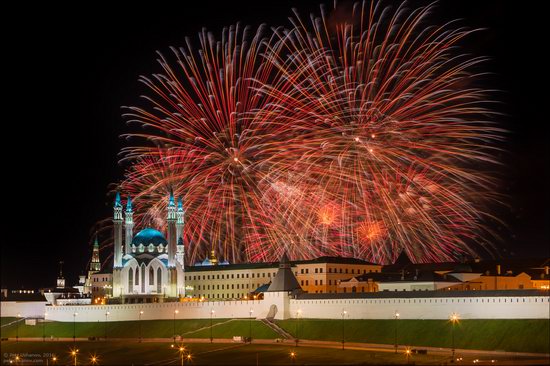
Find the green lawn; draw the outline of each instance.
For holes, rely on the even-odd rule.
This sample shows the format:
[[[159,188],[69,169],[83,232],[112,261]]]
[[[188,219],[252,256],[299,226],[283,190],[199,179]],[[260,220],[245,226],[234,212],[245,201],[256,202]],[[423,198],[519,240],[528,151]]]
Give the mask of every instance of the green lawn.
[[[550,320],[462,320],[455,327],[455,347],[467,349],[501,350],[523,352],[550,353]],[[403,345],[443,347],[451,348],[452,344],[451,323],[443,320],[346,320],[344,326],[345,341],[350,342],[358,342],[388,344],[395,344],[395,325],[397,324],[398,343]],[[297,334],[297,338],[337,341],[342,341],[342,320],[303,319],[297,320],[276,321],[278,325],[293,335]]]
[[[20,321],[18,330],[15,324],[1,328],[1,337],[15,337],[18,331],[19,337],[42,337],[43,331],[49,339],[50,335],[55,338],[72,337],[75,330],[77,337],[104,337],[106,331],[109,338],[135,338],[139,337],[141,326],[141,337],[146,338],[171,338],[174,334],[174,322],[170,320],[146,320],[142,321],[109,322],[106,324],[102,322],[95,323],[83,322],[76,322],[73,326],[73,322],[54,322],[38,323],[34,326],[26,325]],[[251,328],[252,338],[265,339],[274,339],[280,336],[260,321],[240,320],[217,319],[212,321],[212,337],[217,338],[231,338],[235,336],[248,336]],[[175,333],[185,338],[210,338],[210,319],[198,319],[194,320],[175,320]],[[8,323],[3,320],[7,318],[2,318],[2,324]]]
[[[301,365],[328,364],[332,365],[373,364],[406,364],[406,358],[403,353],[396,354],[389,352],[375,352],[355,350],[326,349],[309,347],[300,347],[296,348],[286,345],[275,344],[271,345],[219,344],[186,344],[186,352],[191,354],[191,364],[196,365],[288,365],[293,364],[290,353],[294,351],[296,355],[294,364]],[[77,364],[89,364],[91,355],[97,355],[100,365],[115,365],[180,364],[179,354],[177,350],[170,348],[170,343],[136,342],[120,342],[76,342],[76,347],[79,351],[77,358]],[[45,356],[57,356],[57,365],[70,364],[74,362],[69,353],[73,346],[73,342],[2,342],[2,348],[3,358],[2,362],[6,364],[18,354],[27,353],[29,362],[24,364],[46,364]],[[441,364],[448,360],[448,356],[436,355],[415,355],[410,359],[418,364]]]
[[[550,320],[462,320],[455,328],[455,347],[469,349],[502,350],[520,352],[550,353]],[[442,347],[451,348],[451,323],[441,320],[398,320],[398,343],[402,345]],[[395,320],[345,320],[345,342],[356,342],[390,344],[395,342]],[[301,339],[338,341],[342,341],[342,320],[320,320],[302,319],[277,321],[282,328]],[[251,336],[256,339],[273,339],[281,337],[260,321],[243,319],[237,320],[217,319],[213,321],[212,334],[214,338],[231,338],[235,336],[248,336],[252,325]],[[195,320],[176,320],[176,334],[186,338],[210,338],[210,319],[199,319]],[[141,334],[143,338],[172,338],[174,331],[174,324],[172,320],[141,321]],[[140,330],[140,322],[136,321],[107,323],[107,335],[111,338],[138,338]],[[45,326],[46,337],[73,337],[73,322],[47,322]],[[105,337],[105,323],[80,323],[76,322],[76,337]],[[19,337],[42,337],[43,327],[41,322],[32,327],[19,322]],[[1,337],[15,337],[17,330],[16,324],[1,327]],[[15,318],[2,318],[2,325],[11,322]]]

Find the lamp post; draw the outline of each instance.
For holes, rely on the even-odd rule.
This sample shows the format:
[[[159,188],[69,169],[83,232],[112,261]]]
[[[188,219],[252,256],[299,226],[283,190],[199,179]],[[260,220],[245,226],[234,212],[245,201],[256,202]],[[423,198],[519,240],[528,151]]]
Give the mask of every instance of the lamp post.
[[[297,320],[295,324],[296,328],[295,329],[296,338],[295,336],[295,346],[298,347],[299,341],[298,330],[299,332],[299,323],[302,311],[300,310],[302,309],[298,309],[297,312],[296,316]]]
[[[296,356],[296,354],[293,350],[290,354],[290,357],[293,365],[294,365]]]
[[[409,364],[410,354],[411,356],[411,351],[410,349],[406,349],[405,353],[406,355],[407,364]]]
[[[71,352],[72,357],[73,355],[74,361],[74,366],[78,365],[77,364],[77,357],[78,349],[73,349]]]
[[[452,347],[452,358],[451,362],[454,362],[455,360],[455,340],[454,333],[455,323],[458,323],[459,319],[458,314],[454,313],[452,313],[450,317],[451,323],[451,327]]]
[[[179,312],[179,310],[175,310],[174,312],[173,323],[173,341],[175,344],[176,334],[176,316]]]
[[[48,314],[47,312],[44,313],[43,328],[43,342],[45,342],[46,333],[45,329],[46,325],[46,318]]]
[[[75,344],[76,340],[76,317],[78,314],[79,313],[75,312],[73,314],[73,344]]]
[[[92,355],[90,359],[91,365],[97,365],[98,361],[98,360],[97,356],[93,355]]]
[[[107,328],[108,316],[110,313],[108,310],[105,314],[105,318],[104,331],[104,337],[106,341],[107,338]]]
[[[397,336],[398,326],[398,320],[400,316],[400,315],[396,310],[394,315],[395,321],[395,336],[394,340],[395,348],[395,352],[397,355],[398,345],[398,340]]]
[[[16,342],[18,342],[19,336],[19,326],[21,314],[19,313],[17,314],[16,329]]]
[[[210,343],[213,343],[213,339],[212,324],[212,319],[215,312],[213,309],[212,309],[210,313]]]
[[[249,312],[250,316],[249,321],[249,342],[252,343],[252,317],[253,309],[250,309]]]
[[[142,339],[141,326],[141,319],[143,312],[144,311],[140,311],[139,314],[139,341],[140,343]]]
[[[185,365],[184,364],[184,355],[185,347],[181,346],[180,345],[179,349],[181,360],[181,366]]]
[[[342,350],[346,349],[345,348],[345,317],[348,311],[344,310],[342,312]]]

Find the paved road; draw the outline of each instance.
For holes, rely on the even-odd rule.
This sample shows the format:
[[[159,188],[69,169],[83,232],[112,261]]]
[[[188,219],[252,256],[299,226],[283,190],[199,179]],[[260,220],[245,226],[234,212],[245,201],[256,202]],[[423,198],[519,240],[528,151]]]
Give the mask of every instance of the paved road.
[[[550,354],[529,353],[497,351],[462,349],[455,349],[456,364],[483,365],[550,365]],[[394,345],[347,342],[344,345],[345,349],[365,351],[382,352],[394,353],[395,349]],[[426,350],[429,354],[434,355],[447,356],[450,362],[451,360],[452,350],[448,348],[430,347],[412,347],[398,346],[398,352],[403,353],[408,349],[414,352],[414,350]],[[299,340],[298,347],[309,347],[333,349],[342,349],[342,343],[331,341]],[[253,341],[254,344],[294,346],[295,340],[278,340],[258,339]],[[210,343],[210,338],[177,338],[178,342],[189,343]],[[140,342],[162,342],[169,343],[174,340],[171,338],[143,338]],[[236,343],[231,339],[213,339],[213,343],[222,344],[231,344],[236,347],[243,345],[242,343]],[[108,341],[130,341],[139,342],[139,338],[109,338]],[[47,338],[46,341],[54,341],[73,342],[73,337],[68,338]],[[32,341],[42,341],[42,338],[23,338],[19,337],[19,342]],[[76,338],[76,341],[89,341],[89,338]],[[208,352],[222,351],[228,347],[224,347]],[[10,338],[11,342],[16,339]]]

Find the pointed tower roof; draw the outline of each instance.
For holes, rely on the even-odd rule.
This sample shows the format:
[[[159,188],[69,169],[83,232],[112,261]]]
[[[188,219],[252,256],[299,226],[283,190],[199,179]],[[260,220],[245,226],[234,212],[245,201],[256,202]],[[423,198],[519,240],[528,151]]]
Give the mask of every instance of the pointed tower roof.
[[[177,210],[181,212],[182,210],[183,212],[183,203],[181,198],[178,199]]]
[[[115,209],[117,207],[122,207],[120,193],[117,191],[116,193],[114,205]]]
[[[128,197],[126,207],[126,212],[132,212],[133,209],[131,197],[129,194]]]
[[[273,279],[271,284],[267,290],[267,292],[278,292],[287,291],[285,292],[301,289],[301,287],[298,282],[291,269],[291,264],[285,251],[281,258],[278,271],[276,275]]]
[[[175,206],[175,204],[174,195],[172,190],[170,190],[169,202],[168,206],[171,207],[171,206]]]
[[[396,260],[393,264],[395,266],[404,267],[413,263],[410,259],[405,250],[403,249],[400,254]]]
[[[98,238],[97,231],[96,233],[93,246],[95,247],[93,248],[97,248],[99,247]]]

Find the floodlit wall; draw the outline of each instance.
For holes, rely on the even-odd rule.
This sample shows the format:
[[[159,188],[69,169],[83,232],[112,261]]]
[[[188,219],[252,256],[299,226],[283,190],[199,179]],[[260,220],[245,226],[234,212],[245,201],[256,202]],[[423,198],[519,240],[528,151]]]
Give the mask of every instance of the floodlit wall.
[[[17,317],[19,313],[21,317],[37,317],[41,318],[44,316],[45,308],[47,301],[0,301],[0,313],[2,317]]]
[[[58,321],[73,321],[73,314],[78,313],[75,319],[78,322],[90,322],[105,321],[105,313],[108,312],[107,321],[121,321],[138,320],[140,311],[144,311],[141,320],[166,319],[173,319],[175,310],[177,310],[176,319],[187,319],[210,318],[210,311],[214,311],[213,318],[248,318],[252,309],[252,317],[283,319],[296,316],[299,312],[301,318],[341,319],[344,309],[346,319],[393,319],[395,312],[399,313],[401,319],[448,319],[452,313],[457,313],[461,319],[550,319],[550,296],[530,296],[438,297],[363,299],[291,299],[284,293],[272,293],[263,300],[236,301],[189,302],[81,306],[77,305],[55,306],[46,306],[47,319]]]
[[[75,320],[79,322],[115,321],[127,321],[140,319],[140,311],[144,311],[141,315],[141,320],[174,319],[174,314],[177,309],[176,319],[203,319],[210,318],[211,311],[213,311],[212,318],[241,318],[258,317],[264,306],[262,300],[254,300],[244,301],[223,301],[201,302],[179,302],[132,304],[100,305],[78,306],[79,305],[68,306],[47,306],[48,320],[68,322],[66,321],[73,321],[73,314],[76,313]],[[104,314],[109,313],[107,317]]]
[[[346,310],[345,319],[393,319],[397,311],[401,319],[448,319],[452,313],[457,313],[461,319],[548,319],[550,315],[550,296],[508,297],[448,297],[440,298],[350,299],[290,300],[290,309],[291,317],[296,317],[299,312],[301,318],[341,319],[344,310]]]

